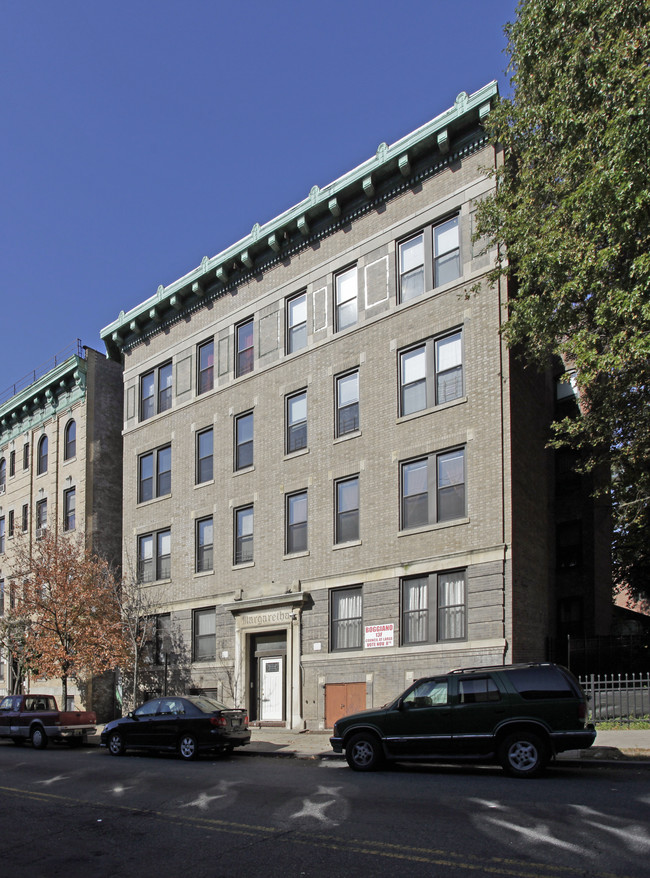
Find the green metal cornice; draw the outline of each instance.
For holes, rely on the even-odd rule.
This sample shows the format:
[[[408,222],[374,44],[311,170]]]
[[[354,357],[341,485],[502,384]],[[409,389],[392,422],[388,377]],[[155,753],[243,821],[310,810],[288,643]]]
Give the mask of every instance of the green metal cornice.
[[[12,397],[0,406],[0,447],[27,430],[37,427],[51,418],[60,408],[71,405],[84,398],[86,393],[87,362],[81,356],[73,355]]]
[[[487,139],[481,125],[498,93],[498,84],[494,81],[471,95],[461,91],[452,107],[391,146],[382,143],[373,157],[325,187],[314,186],[306,199],[264,225],[254,224],[250,234],[212,258],[205,257],[197,268],[168,286],[159,286],[156,294],[128,312],[122,311],[117,319],[100,332],[109,356],[118,359],[122,353],[190,313],[204,307],[206,302],[221,296],[316,241],[331,234],[343,225],[484,145]]]

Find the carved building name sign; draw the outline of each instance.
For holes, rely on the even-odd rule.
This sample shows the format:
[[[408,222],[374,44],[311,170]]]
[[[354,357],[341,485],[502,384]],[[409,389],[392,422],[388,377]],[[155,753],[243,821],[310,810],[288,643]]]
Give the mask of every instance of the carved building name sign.
[[[288,609],[249,614],[242,615],[241,620],[242,626],[257,626],[284,623],[291,623],[293,616],[292,611]]]

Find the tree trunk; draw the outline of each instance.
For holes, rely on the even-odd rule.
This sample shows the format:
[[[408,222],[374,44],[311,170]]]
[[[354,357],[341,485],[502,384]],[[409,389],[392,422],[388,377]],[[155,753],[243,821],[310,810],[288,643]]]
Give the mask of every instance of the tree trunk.
[[[67,708],[67,685],[68,679],[66,674],[61,678],[62,686],[62,703],[59,708],[64,712]]]
[[[134,710],[137,705],[137,688],[139,667],[138,654],[136,650],[136,652],[134,663],[133,674],[133,681],[132,702],[131,709]]]

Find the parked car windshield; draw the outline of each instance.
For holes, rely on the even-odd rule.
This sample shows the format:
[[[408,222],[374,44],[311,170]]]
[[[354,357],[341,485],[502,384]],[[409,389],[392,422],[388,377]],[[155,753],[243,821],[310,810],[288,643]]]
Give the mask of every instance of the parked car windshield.
[[[155,715],[157,711],[158,707],[160,703],[160,699],[155,699],[155,700],[147,702],[139,707],[134,711],[134,715],[138,717]]]
[[[448,684],[446,679],[444,680],[427,680],[417,685],[407,694],[403,700],[404,704],[410,707],[429,707],[434,705],[447,704],[448,700]]]

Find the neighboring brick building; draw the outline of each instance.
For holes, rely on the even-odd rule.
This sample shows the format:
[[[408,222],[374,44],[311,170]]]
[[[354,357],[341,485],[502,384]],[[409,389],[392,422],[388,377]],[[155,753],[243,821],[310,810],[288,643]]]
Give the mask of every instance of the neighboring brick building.
[[[546,638],[556,633],[554,482],[553,454],[544,447],[554,409],[554,376],[521,369],[500,339],[508,295],[503,283],[491,289],[485,278],[496,257],[473,242],[476,206],[494,184],[486,173],[501,157],[489,144],[481,124],[498,92],[494,82],[471,96],[461,93],[452,108],[323,189],[314,186],[307,199],[164,289],[102,330],[109,356],[124,362],[124,556],[158,604],[156,657],[159,685],[189,686],[246,704],[252,719],[322,729],[351,707],[382,704],[417,676],[458,666],[546,658]],[[596,594],[594,581],[607,581],[607,570],[594,568],[588,594]],[[596,612],[582,620],[593,629]]]
[[[82,532],[90,549],[117,564],[121,564],[122,463],[121,418],[123,392],[120,366],[93,349],[82,347],[78,342],[45,366],[7,390],[0,402],[0,599],[2,613],[11,603],[12,545],[19,535],[31,541],[40,539],[46,529]],[[113,685],[98,679],[80,691],[70,683],[70,698],[105,717],[113,714]],[[11,691],[11,661],[4,655],[0,666],[0,694]],[[36,684],[42,691],[60,696],[60,681],[40,682]]]

